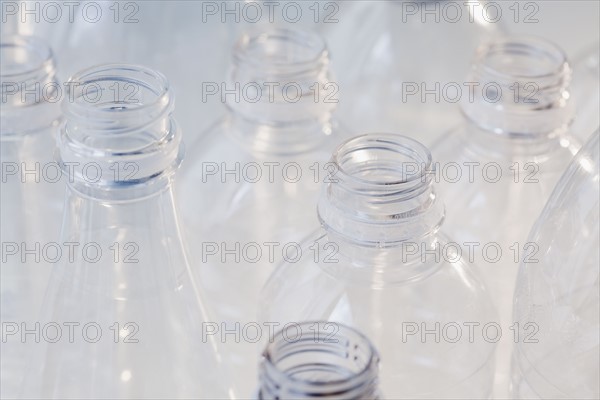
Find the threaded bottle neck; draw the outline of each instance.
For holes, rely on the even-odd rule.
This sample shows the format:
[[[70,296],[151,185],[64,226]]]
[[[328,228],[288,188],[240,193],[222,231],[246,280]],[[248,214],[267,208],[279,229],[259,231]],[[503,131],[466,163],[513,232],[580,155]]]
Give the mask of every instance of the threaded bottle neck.
[[[369,340],[359,332],[341,324],[329,322],[305,322],[300,324],[292,324],[277,333],[263,353],[260,369],[260,384],[259,399],[305,399],[317,397],[327,399],[378,399],[378,369],[379,357]]]
[[[331,133],[331,118],[337,102],[337,97],[330,95],[337,92],[329,67],[329,53],[323,39],[315,33],[292,29],[273,29],[275,30],[253,32],[242,35],[234,48],[232,68],[227,88],[234,91],[237,95],[226,95],[226,104],[231,113],[232,130],[238,139],[248,144],[255,150],[263,152],[286,153],[296,153],[313,149],[319,146],[321,139]]]
[[[461,103],[463,113],[479,127],[495,133],[521,137],[534,137],[547,136],[567,126],[573,118],[573,105],[570,99],[569,87],[571,79],[571,69],[565,55],[560,48],[549,42],[539,38],[526,36],[505,38],[481,47],[478,51],[467,80],[471,85],[470,96],[463,96]]]
[[[183,155],[181,135],[171,115],[174,108],[174,97],[166,78],[158,72],[144,67],[133,65],[111,64],[98,66],[82,71],[69,79],[67,83],[67,94],[62,104],[66,120],[62,127],[58,140],[61,164],[69,177],[69,183],[79,184],[79,189],[100,189],[106,193],[127,189],[139,191],[141,185],[155,184],[161,177],[169,177],[179,165]]]
[[[390,134],[368,134],[353,138],[339,146],[332,156],[331,161],[336,170],[324,187],[318,206],[319,217],[330,237],[343,239],[363,246],[380,247],[395,246],[410,239],[417,239],[437,231],[442,223],[444,215],[443,206],[433,188],[434,166],[431,156],[427,148],[415,140],[400,135]]]
[[[52,51],[45,42],[32,36],[14,35],[7,35],[2,37],[0,44],[0,80],[2,100],[0,131],[3,139],[38,130],[49,126],[60,117],[60,109],[57,104],[60,97],[61,88],[56,76],[56,68]]]

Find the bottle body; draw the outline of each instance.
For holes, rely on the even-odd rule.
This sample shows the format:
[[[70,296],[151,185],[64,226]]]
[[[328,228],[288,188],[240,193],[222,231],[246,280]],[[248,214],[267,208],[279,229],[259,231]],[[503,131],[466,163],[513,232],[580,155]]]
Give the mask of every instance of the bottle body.
[[[437,143],[433,150],[439,158],[441,171],[437,176],[443,196],[449,199],[448,214],[446,225],[453,236],[463,245],[473,242],[473,253],[485,279],[504,316],[510,315],[511,305],[505,300],[512,295],[519,262],[523,255],[537,253],[535,247],[527,243],[527,227],[531,227],[565,167],[578,147],[576,140],[564,135],[537,144],[533,141],[505,140],[472,125],[458,127]],[[483,136],[484,146],[479,145],[477,136]],[[538,153],[535,148],[539,146],[543,149]]]
[[[195,397],[226,398],[230,395],[222,384],[216,343],[202,337],[203,323],[209,319],[202,295],[192,277],[192,270],[181,234],[173,196],[173,175],[182,159],[181,134],[172,118],[173,96],[166,79],[158,72],[135,65],[102,65],[85,70],[71,78],[73,101],[64,105],[67,117],[59,132],[60,164],[69,177],[61,244],[70,250],[55,267],[47,292],[44,309],[38,321],[42,336],[41,343],[31,357],[31,366],[22,394],[26,397],[95,398],[99,396],[108,398]],[[136,85],[137,99],[116,98],[106,88],[116,84]],[[84,95],[89,87],[101,87],[99,106],[86,100]]]
[[[426,170],[432,165],[427,150],[418,143],[398,135],[363,135],[345,142],[334,154],[333,161],[339,168],[335,180],[324,187],[318,204],[322,229],[304,244],[299,260],[285,263],[277,269],[263,290],[261,297],[261,322],[282,324],[312,319],[342,323],[359,329],[369,337],[382,354],[380,379],[382,393],[393,398],[484,398],[490,396],[494,369],[494,343],[478,333],[470,338],[467,332],[469,324],[481,328],[488,323],[495,323],[495,313],[485,288],[469,264],[439,229],[444,218],[443,207],[431,186]]]
[[[532,331],[539,332],[538,337],[521,341],[515,346],[512,369],[512,395],[516,398],[597,398],[600,392],[598,378],[600,360],[597,331],[599,323],[598,274],[598,212],[599,202],[598,181],[599,151],[598,132],[596,132],[578,154],[565,172],[532,230],[529,241],[536,243],[540,249],[539,256],[534,259],[524,259],[520,267],[517,287],[514,299],[514,318],[518,325],[520,335],[529,338]]]
[[[258,292],[273,270],[275,265],[290,252],[313,230],[318,221],[315,210],[320,188],[319,181],[325,179],[330,173],[327,169],[328,150],[341,135],[335,133],[320,143],[323,147],[305,154],[291,155],[256,154],[232,136],[230,120],[224,119],[188,152],[195,154],[198,161],[182,167],[185,181],[179,187],[183,216],[194,246],[194,258],[203,262],[200,271],[203,284],[212,293],[211,297],[226,320],[240,321],[249,318],[246,322],[253,321],[256,315],[254,302],[240,303],[241,299],[256,300]],[[236,296],[222,291],[225,286],[235,290]]]
[[[73,258],[55,267],[42,317],[38,322],[41,328],[49,329],[48,338],[54,340],[52,328],[59,332],[56,343],[42,343],[43,349],[38,351],[25,393],[66,398],[88,398],[100,396],[110,398],[145,398],[164,396],[179,398],[196,397],[223,398],[227,393],[218,384],[220,379],[215,350],[210,341],[202,341],[202,322],[210,320],[201,307],[177,227],[171,188],[167,187],[149,198],[121,204],[85,199],[71,188],[68,193],[65,226],[62,242],[73,245]],[[90,227],[82,229],[82,220]]]
[[[459,262],[452,264],[444,262],[420,265],[426,275],[409,282],[392,283],[380,287],[378,283],[369,280],[369,275],[377,277],[372,271],[357,271],[359,278],[344,278],[344,270],[360,269],[352,259],[335,252],[340,243],[333,241],[321,230],[321,236],[302,248],[302,258],[297,262],[285,264],[276,270],[263,291],[261,302],[261,321],[280,326],[312,318],[349,325],[361,330],[371,339],[382,355],[382,367],[380,377],[382,393],[393,398],[485,398],[490,396],[494,372],[494,349],[495,332],[490,328],[489,337],[484,336],[483,330],[497,323],[492,305],[486,298],[487,294],[469,266]],[[383,269],[412,268],[402,262],[408,251],[399,250],[396,257],[391,257],[390,264],[376,265]],[[317,250],[322,260],[315,264]],[[469,326],[473,327],[472,339],[469,338]],[[438,242],[442,247],[450,240]]]

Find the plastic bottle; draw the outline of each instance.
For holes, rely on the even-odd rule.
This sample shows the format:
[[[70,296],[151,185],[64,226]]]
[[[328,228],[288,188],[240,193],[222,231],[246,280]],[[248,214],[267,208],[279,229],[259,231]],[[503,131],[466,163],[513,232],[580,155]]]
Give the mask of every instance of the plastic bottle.
[[[261,298],[261,321],[265,324],[282,324],[308,320],[319,320],[343,323],[360,330],[371,339],[382,355],[380,379],[382,392],[391,398],[487,398],[491,393],[494,370],[495,311],[484,287],[464,253],[443,233],[444,209],[433,183],[433,161],[427,149],[419,143],[404,136],[389,134],[369,134],[353,138],[338,147],[330,160],[337,171],[324,186],[318,205],[318,213],[322,227],[314,237],[303,244],[300,260],[285,263],[277,269],[264,288]]]
[[[225,398],[229,396],[218,361],[218,349],[215,342],[202,336],[203,323],[209,320],[202,295],[194,280],[181,234],[173,197],[173,178],[183,156],[180,131],[171,115],[174,107],[174,96],[165,76],[142,66],[109,64],[94,67],[80,72],[68,80],[69,93],[63,104],[66,120],[59,133],[60,164],[69,178],[61,243],[66,253],[53,271],[39,325],[41,345],[32,355],[30,371],[22,392],[24,397],[92,398]]]
[[[189,148],[189,163],[183,166],[183,178],[179,184],[182,214],[190,235],[194,259],[203,264],[200,271],[202,284],[206,286],[219,326],[218,337],[225,343],[238,376],[239,393],[251,394],[255,384],[254,375],[260,350],[252,340],[245,340],[243,328],[250,323],[256,323],[259,292],[279,259],[295,256],[301,240],[309,234],[317,222],[314,211],[321,182],[329,175],[327,161],[330,153],[343,134],[332,114],[337,104],[336,85],[329,68],[329,53],[323,40],[316,34],[299,30],[275,29],[244,34],[233,49],[233,63],[228,81],[222,84],[207,83],[205,93],[217,92],[228,108],[228,115],[218,122]]]
[[[496,396],[505,398],[508,394],[512,340],[512,299],[519,261],[524,256],[538,253],[535,244],[527,242],[528,232],[542,209],[558,179],[579,147],[579,141],[569,134],[575,108],[570,95],[571,68],[562,50],[553,44],[537,37],[515,36],[495,41],[480,47],[465,82],[471,82],[471,92],[460,100],[464,119],[463,124],[449,131],[432,146],[433,157],[439,162],[437,179],[448,210],[448,217],[445,225],[450,235],[462,245],[470,248],[500,314],[500,322],[504,333],[499,343],[497,362]]]
[[[27,36],[7,35],[2,37],[0,45],[2,104],[0,115],[0,161],[2,168],[2,178],[0,184],[0,234],[2,242],[2,262],[0,270],[0,319],[2,323],[0,390],[3,398],[16,397],[26,368],[25,357],[27,350],[21,339],[21,324],[34,321],[39,311],[51,269],[52,255],[47,256],[44,250],[59,239],[65,185],[60,169],[53,158],[55,144],[53,131],[60,121],[61,111],[58,105],[63,89],[56,77],[56,67],[51,49],[40,39]]]

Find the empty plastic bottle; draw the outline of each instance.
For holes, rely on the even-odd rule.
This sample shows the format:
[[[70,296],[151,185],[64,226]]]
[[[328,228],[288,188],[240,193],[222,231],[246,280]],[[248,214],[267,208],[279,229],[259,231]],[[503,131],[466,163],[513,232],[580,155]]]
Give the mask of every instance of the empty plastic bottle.
[[[324,42],[318,35],[298,30],[277,29],[242,35],[233,52],[233,64],[228,83],[205,83],[204,94],[221,96],[228,109],[228,115],[202,136],[188,151],[190,162],[182,167],[183,179],[179,184],[182,215],[189,230],[195,259],[201,263],[201,282],[207,288],[217,319],[218,335],[231,351],[233,365],[239,366],[236,382],[240,387],[239,393],[251,394],[255,384],[252,372],[256,369],[260,348],[242,336],[244,325],[256,321],[259,292],[278,261],[285,257],[294,257],[301,240],[308,235],[317,222],[314,210],[318,196],[319,183],[329,175],[327,161],[335,143],[343,136],[331,114],[337,104],[336,89],[329,67],[329,54]]]
[[[481,47],[478,51],[466,81],[471,83],[471,93],[461,99],[462,111],[466,118],[462,125],[450,131],[432,146],[432,152],[439,165],[435,179],[439,182],[448,210],[446,226],[450,235],[470,249],[500,313],[501,325],[504,333],[499,344],[496,396],[507,397],[512,339],[512,299],[519,261],[523,256],[537,253],[537,246],[526,241],[528,232],[542,209],[558,179],[579,147],[578,141],[569,134],[569,125],[572,121],[574,110],[569,91],[571,69],[563,52],[553,44],[538,37],[507,37]]]
[[[305,242],[299,259],[285,263],[274,272],[261,294],[261,321],[266,324],[319,320],[343,323],[358,329],[370,338],[383,356],[380,378],[382,392],[391,398],[487,398],[491,393],[494,364],[493,357],[496,335],[496,315],[488,294],[461,249],[443,233],[444,209],[433,183],[433,161],[427,149],[419,143],[404,136],[389,134],[370,134],[356,137],[340,145],[330,160],[336,171],[324,186],[318,205],[318,213],[322,227],[315,237]]]
[[[529,241],[538,245],[539,251],[535,256],[524,258],[520,268],[514,300],[514,316],[519,339],[515,347],[513,363],[512,396],[519,399],[530,398],[597,399],[600,395],[599,381],[600,367],[600,339],[598,334],[600,326],[600,290],[599,286],[600,264],[598,247],[599,239],[599,180],[600,151],[599,134],[597,130],[575,158],[563,175],[529,236]]]
[[[309,399],[315,398],[332,399],[376,399],[380,397],[378,379],[379,356],[369,339],[357,330],[341,324],[319,321],[288,325],[277,332],[266,347],[261,359],[258,399],[264,400]]]
[[[0,45],[0,74],[2,101],[0,115],[0,161],[2,169],[0,187],[0,235],[2,243],[2,257],[0,271],[0,319],[2,323],[2,332],[0,374],[0,392],[3,399],[17,396],[26,365],[25,360],[26,349],[21,339],[21,323],[32,323],[38,313],[51,269],[53,254],[45,251],[59,238],[65,187],[61,171],[53,157],[55,144],[53,131],[60,121],[61,114],[59,104],[62,93],[62,87],[56,77],[56,70],[52,51],[42,40],[32,37],[7,35],[2,37]]]
[[[30,371],[23,389],[24,397],[86,398],[223,398],[229,395],[221,380],[216,343],[201,336],[204,321],[209,320],[198,288],[193,278],[181,235],[173,198],[172,182],[183,155],[180,132],[171,114],[174,107],[173,93],[165,77],[156,71],[141,66],[112,64],[93,67],[77,74],[69,80],[67,97],[63,103],[66,120],[60,129],[58,141],[61,167],[69,177],[61,245],[65,249],[61,261],[53,271],[39,325],[27,329],[38,329],[43,347],[32,356]]]

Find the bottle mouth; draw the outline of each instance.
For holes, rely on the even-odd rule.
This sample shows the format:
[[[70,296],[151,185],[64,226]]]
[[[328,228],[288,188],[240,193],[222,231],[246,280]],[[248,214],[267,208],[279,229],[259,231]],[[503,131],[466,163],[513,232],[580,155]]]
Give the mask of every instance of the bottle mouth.
[[[102,187],[109,190],[134,186],[157,180],[156,178],[170,176],[178,167],[183,156],[181,134],[171,115],[174,108],[174,96],[164,75],[144,66],[120,64],[106,64],[84,70],[71,77],[67,83],[67,95],[62,104],[66,119],[58,138],[60,160],[72,182],[95,188]],[[100,178],[96,180],[86,179],[85,172],[89,163],[96,166]]]
[[[174,101],[168,81],[164,75],[159,72],[143,66],[122,64],[104,64],[86,69],[72,76],[66,84],[66,96],[63,106],[67,118],[86,124],[86,120],[92,125],[97,122],[104,131],[106,127],[121,121],[137,120],[141,123],[145,120],[153,120],[171,112],[174,107]]]
[[[233,53],[233,63],[226,86],[232,93],[223,95],[225,104],[231,114],[233,126],[231,130],[241,141],[262,152],[273,153],[298,153],[313,149],[329,134],[332,123],[332,115],[337,106],[338,85],[333,81],[329,65],[329,54],[325,42],[318,34],[298,29],[279,29],[250,31],[242,35],[235,46]]]
[[[0,110],[0,137],[1,141],[12,140],[20,140],[26,135],[42,132],[58,124],[60,117],[60,108],[58,101],[62,93],[60,84],[57,80],[54,60],[51,48],[42,40],[33,36],[15,35],[2,35],[0,42],[0,83],[2,100]]]
[[[335,322],[311,321],[298,324],[289,324],[282,330],[275,334],[263,353],[260,371],[261,384],[260,399],[294,398],[338,398],[342,397],[351,399],[366,398],[373,398],[377,395],[379,355],[367,337],[355,329]]]
[[[389,193],[409,190],[413,188],[420,187],[431,180],[433,166],[432,157],[428,149],[419,142],[408,137],[395,134],[365,134],[353,138],[341,144],[333,154],[332,161],[335,167],[333,178],[334,182],[340,182],[349,189],[359,191],[363,193],[367,191],[379,191]]]
[[[525,36],[521,37],[509,37],[501,39],[480,48],[476,57],[476,63],[482,65],[485,73],[502,81],[507,80],[510,84],[516,81],[528,80],[538,82],[548,81],[555,84],[564,83],[569,67],[566,55],[558,46],[544,39],[532,36]]]
[[[461,98],[461,108],[466,117],[485,130],[514,137],[527,139],[552,136],[559,132],[571,122],[574,112],[573,103],[570,99],[569,86],[571,79],[571,69],[564,53],[558,46],[546,40],[531,36],[510,36],[495,41],[479,48],[467,81],[477,85],[470,87],[470,95]]]
[[[443,206],[434,190],[435,167],[429,150],[416,140],[398,134],[366,134],[351,139],[339,146],[332,156],[333,167],[318,203],[318,216],[330,239],[342,238],[347,241],[364,246],[380,248],[396,246],[409,239],[416,239],[437,231],[441,225],[444,215]]]
[[[235,65],[243,65],[247,67],[253,67],[267,78],[279,75],[296,75],[322,69],[328,62],[328,51],[325,42],[318,34],[297,29],[276,28],[272,30],[251,32],[243,34],[235,46],[233,56]]]
[[[0,44],[0,75],[3,83],[8,81],[15,82],[20,82],[28,80],[28,77],[50,74],[54,74],[54,65],[52,49],[42,40],[32,36],[14,35],[7,35],[2,37]]]

